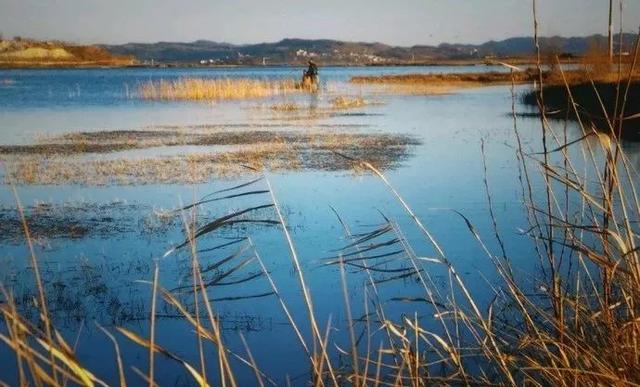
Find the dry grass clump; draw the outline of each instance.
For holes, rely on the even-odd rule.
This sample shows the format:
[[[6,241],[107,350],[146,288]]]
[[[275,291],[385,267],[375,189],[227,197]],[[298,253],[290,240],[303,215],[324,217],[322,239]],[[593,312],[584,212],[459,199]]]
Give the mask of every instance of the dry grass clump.
[[[278,112],[294,112],[300,110],[301,108],[299,104],[288,102],[290,103],[283,103],[275,104],[270,107],[271,110]]]
[[[331,100],[332,107],[336,109],[341,109],[356,108],[363,107],[369,104],[361,97],[339,96]]]
[[[339,95],[333,94],[335,96],[329,98],[321,103],[313,103],[306,106],[294,103],[281,103],[270,106],[271,110],[277,113],[283,113],[283,115],[279,115],[277,119],[296,120],[306,120],[304,119],[314,120],[333,117],[342,114],[338,111],[364,107],[372,105],[381,105],[383,102],[365,100],[362,96]]]
[[[183,78],[174,81],[164,80],[147,82],[139,86],[138,91],[139,96],[145,99],[156,100],[232,100],[280,96],[301,91],[294,79],[271,80],[265,79],[233,78],[217,78],[213,79],[201,78]]]

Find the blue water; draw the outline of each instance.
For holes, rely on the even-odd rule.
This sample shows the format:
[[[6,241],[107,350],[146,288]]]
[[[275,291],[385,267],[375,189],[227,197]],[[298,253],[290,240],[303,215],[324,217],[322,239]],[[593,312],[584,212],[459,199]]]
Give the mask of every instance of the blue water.
[[[489,284],[499,281],[491,263],[454,209],[461,212],[472,222],[494,254],[499,252],[488,213],[480,143],[485,142],[489,183],[498,225],[518,276],[532,277],[538,271],[530,240],[518,232],[528,228],[515,153],[510,88],[501,86],[464,90],[447,95],[420,96],[379,94],[370,97],[381,103],[357,110],[365,115],[336,116],[295,123],[256,108],[260,101],[209,104],[152,102],[136,99],[135,90],[142,81],[188,77],[297,77],[301,69],[284,67],[209,69],[0,70],[0,132],[3,144],[32,143],[41,135],[108,129],[136,129],[164,125],[235,125],[242,127],[317,129],[325,125],[361,125],[352,130],[409,134],[422,141],[400,167],[385,174],[429,229],[468,284],[480,305],[486,305],[493,297]],[[171,209],[206,194],[250,179],[216,180],[200,185],[88,186],[17,186],[18,197],[27,208],[39,202],[100,204],[127,203],[137,208],[129,213],[114,208],[114,218],[128,225],[123,230],[77,238],[46,238],[35,245],[45,280],[71,284],[51,300],[56,324],[70,343],[83,324],[77,353],[82,363],[110,384],[118,381],[111,343],[95,329],[94,320],[106,326],[122,325],[143,335],[148,335],[149,286],[136,280],[151,280],[154,260],[160,265],[160,284],[170,289],[185,283],[183,276],[189,274],[189,255],[183,252],[161,259],[164,252],[184,239],[181,221],[156,233],[144,233],[142,225],[154,209]],[[336,250],[349,243],[332,207],[342,216],[354,233],[368,232],[384,222],[382,214],[397,223],[419,257],[435,257],[434,250],[381,181],[371,175],[346,172],[300,171],[267,174],[286,218],[310,288],[320,326],[324,327],[330,315],[336,329],[331,337],[345,349],[348,343],[339,269],[322,265],[322,259],[336,254]],[[215,311],[222,316],[223,337],[229,348],[245,356],[239,333],[245,336],[259,367],[280,384],[289,376],[297,386],[305,383],[309,364],[275,297],[264,298],[214,302]],[[282,231],[276,227],[234,228],[199,242],[201,248],[211,247],[237,236],[250,236],[305,336],[309,329],[299,287]],[[197,366],[197,343],[192,330],[184,320],[170,317],[176,312],[162,304],[156,342]],[[476,66],[472,67],[366,67],[321,69],[321,79],[356,94],[364,92],[346,83],[351,76],[425,72],[499,71],[500,67]],[[6,240],[0,244],[0,278],[23,292],[34,293],[24,242]],[[387,313],[396,318],[417,311],[425,327],[433,326],[431,306],[390,302],[390,297],[424,297],[423,288],[413,279],[380,285]],[[217,217],[241,208],[270,202],[268,195],[212,203],[203,207],[204,216]],[[212,289],[209,297],[218,298],[270,291],[265,278],[236,285]],[[161,385],[193,383],[178,364],[162,359],[156,375]],[[362,316],[364,274],[349,268],[348,285],[354,317]],[[540,151],[538,120],[518,118],[518,128],[527,150]],[[147,352],[118,335],[126,363],[147,370]],[[446,291],[448,278],[442,265],[425,264],[432,282]],[[241,385],[254,384],[253,371],[234,360],[233,365]],[[16,203],[10,186],[0,184],[0,208],[14,208]],[[200,256],[205,267],[234,251],[234,247]],[[216,375],[216,357],[211,346],[206,346],[211,379]],[[15,371],[12,366],[0,368],[0,380],[15,380]],[[12,361],[8,349],[0,344],[0,364]],[[128,367],[127,375],[133,386],[142,382]],[[322,104],[330,97],[331,91],[323,90],[317,98]],[[569,136],[578,137],[577,129],[569,124]],[[638,150],[631,147],[631,157],[638,161]],[[533,177],[534,190],[539,189],[540,179]],[[260,270],[254,263],[248,272]],[[265,189],[263,181],[255,189]]]
[[[301,69],[294,67],[252,67],[243,68],[181,69],[177,68],[153,69],[142,68],[128,69],[89,69],[85,70],[53,69],[31,70],[0,70],[0,105],[5,109],[76,107],[126,105],[140,106],[145,103],[133,97],[138,84],[152,80],[171,80],[187,77],[221,78],[230,77],[255,78],[300,78]],[[391,67],[327,67],[322,69],[322,81],[348,81],[352,75],[376,75],[414,73],[440,73],[454,71],[466,72],[507,71],[503,66],[467,66]]]

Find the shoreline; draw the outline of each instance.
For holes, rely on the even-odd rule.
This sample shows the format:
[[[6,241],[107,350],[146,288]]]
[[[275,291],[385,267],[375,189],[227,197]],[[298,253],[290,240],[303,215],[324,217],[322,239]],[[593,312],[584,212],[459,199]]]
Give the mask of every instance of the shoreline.
[[[111,69],[134,68],[152,69],[157,68],[161,69],[172,68],[182,69],[193,68],[201,69],[232,68],[272,68],[277,67],[288,68],[305,67],[306,63],[277,63],[265,65],[257,64],[230,64],[202,65],[195,63],[186,63],[180,62],[153,64],[133,63],[110,63],[86,61],[82,62],[0,62],[0,70],[49,69]],[[321,64],[321,67],[338,67],[342,68],[351,67],[428,67],[451,66],[493,66],[505,63],[513,65],[528,66],[535,65],[535,58],[492,58],[491,59],[449,60],[443,60],[411,63],[403,62],[379,63],[331,63]],[[578,60],[574,59],[560,62],[564,64],[576,64]]]

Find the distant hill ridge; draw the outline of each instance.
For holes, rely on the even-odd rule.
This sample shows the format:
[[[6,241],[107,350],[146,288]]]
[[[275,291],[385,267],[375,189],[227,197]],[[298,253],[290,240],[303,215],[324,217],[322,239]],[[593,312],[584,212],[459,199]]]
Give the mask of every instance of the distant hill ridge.
[[[468,44],[452,44],[444,43],[436,46],[416,45],[409,47],[395,46],[374,42],[352,42],[324,39],[299,39],[289,38],[276,42],[239,45],[205,40],[185,42],[130,43],[118,45],[101,45],[114,55],[133,56],[142,61],[175,62],[191,62],[207,64],[294,64],[306,62],[309,58],[315,58],[322,63],[355,64],[415,63],[449,60],[461,60],[480,59],[490,57],[525,57],[535,54],[534,41],[532,37],[516,37],[498,41],[489,41],[478,45]],[[567,55],[582,55],[594,47],[607,47],[607,38],[601,34],[584,37],[541,37],[540,42],[542,50]],[[622,34],[622,51],[630,51],[636,38],[636,34]],[[619,43],[619,35],[616,35],[614,41]]]
[[[56,41],[42,41],[30,39],[16,38],[10,40],[0,39],[0,67],[39,66],[60,66],[103,65],[107,66],[118,65],[128,65],[136,63],[131,57],[115,55],[107,50],[103,47],[92,45],[79,45]]]

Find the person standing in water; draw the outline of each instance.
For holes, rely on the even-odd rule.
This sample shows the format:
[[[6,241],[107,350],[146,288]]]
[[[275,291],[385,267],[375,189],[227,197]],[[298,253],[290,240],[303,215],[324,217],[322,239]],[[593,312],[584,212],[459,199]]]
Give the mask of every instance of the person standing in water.
[[[302,86],[312,91],[318,91],[318,68],[315,62],[309,59],[308,63],[309,65],[307,70],[303,72]]]
[[[318,68],[316,64],[313,60],[309,60],[308,62],[309,66],[305,74],[314,78],[317,77],[318,73]]]

